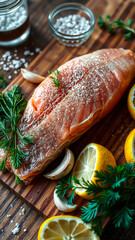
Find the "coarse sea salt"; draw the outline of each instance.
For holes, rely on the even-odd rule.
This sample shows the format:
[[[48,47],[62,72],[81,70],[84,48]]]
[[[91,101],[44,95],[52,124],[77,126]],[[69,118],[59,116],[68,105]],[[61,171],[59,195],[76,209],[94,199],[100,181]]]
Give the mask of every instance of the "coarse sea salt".
[[[83,33],[89,30],[91,26],[91,25],[90,21],[78,14],[72,14],[74,15],[70,15],[63,17],[61,17],[57,19],[56,20],[55,25],[54,23],[54,28],[56,28],[56,30],[64,34],[69,35],[78,35]]]
[[[19,8],[17,9],[19,10],[11,12],[9,15],[0,15],[0,31],[7,31],[15,29],[19,27],[26,21],[27,17],[27,12],[25,8],[25,6],[23,6]]]
[[[25,49],[23,53],[24,57],[19,58],[18,54],[18,50],[16,49],[15,48],[14,52],[8,51],[5,52],[2,56],[0,60],[0,70],[6,71],[7,72],[13,69],[14,71],[15,69],[14,74],[18,74],[18,70],[22,67],[26,68],[27,67],[29,63],[28,61],[31,61],[31,59],[26,59],[27,57],[25,56],[33,56],[35,51],[35,53],[38,53],[42,50],[39,48],[35,48],[35,50],[33,51],[27,50]],[[10,75],[9,74],[8,79],[10,79],[13,77]]]
[[[21,207],[21,212],[19,214],[20,216],[25,214],[25,208],[23,207]]]
[[[15,227],[12,231],[12,232],[14,235],[18,233],[19,233],[20,229],[20,225],[21,224],[17,223],[16,222]]]

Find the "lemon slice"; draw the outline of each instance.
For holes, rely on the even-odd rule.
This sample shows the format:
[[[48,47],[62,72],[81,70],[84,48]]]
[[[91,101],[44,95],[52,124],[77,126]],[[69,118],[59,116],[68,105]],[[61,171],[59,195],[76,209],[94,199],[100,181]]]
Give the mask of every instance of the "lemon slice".
[[[126,161],[129,163],[129,162],[134,163],[135,161],[135,129],[133,129],[129,134],[127,138],[126,139],[124,147],[124,153]]]
[[[107,170],[108,165],[116,166],[116,162],[114,157],[110,151],[104,147],[98,144],[92,143],[86,146],[79,155],[76,161],[75,165],[73,169],[72,176],[76,176],[76,177],[81,183],[83,177],[85,181],[95,182],[95,171],[103,170]],[[78,188],[75,190],[76,194],[77,194],[83,198],[87,199],[91,199],[92,196],[87,194],[88,193],[84,190],[86,189]],[[76,187],[78,186],[74,181],[73,183]]]
[[[130,91],[128,95],[127,103],[129,112],[130,114],[133,118],[135,121],[135,86],[134,84]]]
[[[68,215],[63,216],[61,215],[59,216],[52,217],[43,222],[43,223],[40,228],[38,234],[38,240],[89,240],[100,240],[100,239],[94,232],[90,230],[90,225],[88,224],[83,223],[83,222],[80,218]]]

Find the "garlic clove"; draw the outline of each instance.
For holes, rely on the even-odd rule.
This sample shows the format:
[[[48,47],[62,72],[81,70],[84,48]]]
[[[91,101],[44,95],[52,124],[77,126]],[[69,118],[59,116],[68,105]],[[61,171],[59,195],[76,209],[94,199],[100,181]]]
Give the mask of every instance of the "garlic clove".
[[[62,161],[56,168],[49,172],[44,175],[44,177],[49,178],[47,179],[57,180],[65,176],[70,172],[73,167],[74,163],[74,156],[72,151],[67,148],[65,152],[65,155]]]
[[[62,198],[58,197],[57,192],[56,194],[56,190],[54,190],[54,202],[56,206],[60,211],[67,212],[72,212],[73,211],[78,207],[77,204],[71,204],[73,205],[68,204],[68,202],[66,198],[64,197]]]
[[[33,83],[39,83],[43,81],[44,79],[45,81],[45,77],[42,76],[32,72],[33,71],[30,71],[26,69],[22,68],[21,71],[22,74],[25,79]]]

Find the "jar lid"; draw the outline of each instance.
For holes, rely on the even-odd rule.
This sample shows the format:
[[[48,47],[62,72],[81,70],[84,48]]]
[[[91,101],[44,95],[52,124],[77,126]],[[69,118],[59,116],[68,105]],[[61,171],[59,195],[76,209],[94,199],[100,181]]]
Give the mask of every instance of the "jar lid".
[[[6,12],[11,12],[16,8],[18,8],[21,4],[22,6],[22,2],[24,1],[20,0],[0,0],[0,15],[3,14],[1,15],[8,13]]]

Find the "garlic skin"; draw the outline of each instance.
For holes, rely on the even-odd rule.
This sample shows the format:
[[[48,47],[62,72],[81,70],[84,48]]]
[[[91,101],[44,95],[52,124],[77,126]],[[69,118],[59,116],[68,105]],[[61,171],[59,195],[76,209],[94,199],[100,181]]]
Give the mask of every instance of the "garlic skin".
[[[67,199],[65,197],[61,198],[59,198],[56,192],[56,190],[54,190],[54,202],[56,206],[60,211],[67,212],[72,212],[73,211],[78,207],[77,204],[69,205]]]
[[[49,172],[44,175],[44,177],[46,177],[48,179],[57,180],[65,176],[70,172],[73,167],[74,163],[74,155],[72,151],[67,148],[66,147],[65,155],[62,161],[56,168]]]
[[[45,81],[45,77],[42,76],[32,72],[33,71],[30,71],[26,69],[22,68],[21,71],[21,73],[25,79],[33,83],[41,83],[44,79]]]

